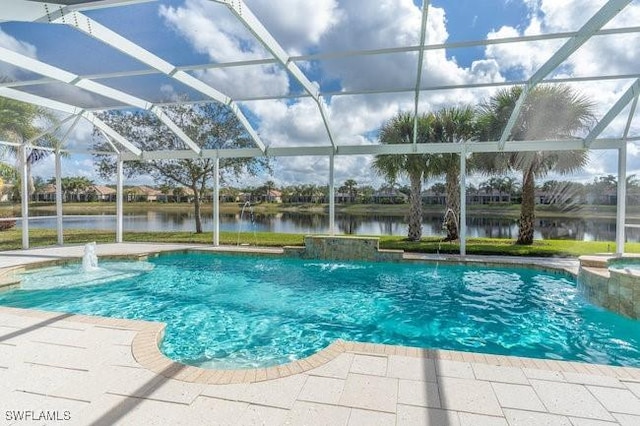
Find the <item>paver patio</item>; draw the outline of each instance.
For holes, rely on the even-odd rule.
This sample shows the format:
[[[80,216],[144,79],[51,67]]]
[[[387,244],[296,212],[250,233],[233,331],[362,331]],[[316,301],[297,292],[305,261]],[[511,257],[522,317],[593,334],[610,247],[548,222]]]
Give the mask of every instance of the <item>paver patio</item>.
[[[212,425],[216,424],[367,425],[574,425],[640,425],[640,369],[444,351],[430,351],[384,345],[341,343],[338,350],[323,355],[318,366],[296,373],[289,368],[271,369],[263,374],[229,374],[229,384],[208,384],[201,375],[170,367],[158,374],[139,363],[133,341],[158,326],[153,323],[90,317],[0,307],[0,424],[131,424]],[[24,252],[0,253],[0,267],[8,267],[30,261],[82,255],[82,248],[28,250]],[[98,254],[134,254],[157,251],[159,245],[113,244],[99,246]],[[43,411],[70,419],[55,421],[18,421],[15,416],[29,412],[37,416]],[[166,250],[179,247],[166,245]]]

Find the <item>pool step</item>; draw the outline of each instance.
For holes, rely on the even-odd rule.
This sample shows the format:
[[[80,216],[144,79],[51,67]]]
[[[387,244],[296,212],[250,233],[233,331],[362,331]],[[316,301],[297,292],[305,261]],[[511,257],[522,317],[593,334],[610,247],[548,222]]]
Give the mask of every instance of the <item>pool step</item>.
[[[15,277],[9,276],[0,276],[0,293],[6,291],[12,290],[16,288],[19,288],[21,283],[20,279]]]

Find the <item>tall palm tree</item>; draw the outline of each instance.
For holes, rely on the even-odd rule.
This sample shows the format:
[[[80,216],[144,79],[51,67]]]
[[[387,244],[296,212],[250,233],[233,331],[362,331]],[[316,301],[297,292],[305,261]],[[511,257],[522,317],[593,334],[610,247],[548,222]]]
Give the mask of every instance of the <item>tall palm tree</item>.
[[[0,201],[4,194],[3,190],[6,182],[15,182],[17,175],[16,169],[12,166],[4,162],[0,162]]]
[[[429,164],[429,156],[422,154],[405,154],[401,155],[391,154],[382,154],[376,156],[372,164],[374,169],[392,183],[400,176],[405,176],[409,178],[411,191],[409,196],[410,204],[408,223],[408,240],[413,241],[420,241],[422,234],[422,201],[421,197],[422,183],[430,173]],[[382,144],[412,144],[413,137],[414,115],[401,112],[384,124],[381,129],[379,139]],[[421,115],[418,119],[418,133],[417,142],[424,143],[431,139],[433,115]]]
[[[49,112],[42,108],[29,104],[6,98],[0,97],[0,138],[12,142],[21,144],[37,136],[42,130],[35,124],[38,122],[52,123],[56,120]],[[26,160],[27,164],[29,196],[34,190],[34,186],[31,174],[31,166],[51,154],[51,151],[40,150],[36,149],[29,149]],[[23,163],[16,147],[4,145],[0,145],[0,158],[5,157],[14,157],[16,161],[16,169],[20,170]],[[59,146],[59,142],[52,134],[48,134],[39,139],[39,145],[55,148]]]
[[[446,241],[459,239],[460,199],[459,195],[460,191],[459,181],[460,167],[460,159],[458,154],[447,153],[434,155],[431,161],[431,173],[445,176],[446,198],[446,209],[444,223],[447,233]],[[433,129],[435,142],[450,143],[460,143],[472,139],[475,133],[475,112],[469,105],[460,107],[450,107],[441,109],[434,114]]]
[[[267,180],[265,183],[264,187],[265,191],[265,202],[271,202],[272,200],[272,196],[271,192],[275,187],[275,182],[271,180]]]
[[[545,85],[536,87],[529,94],[508,140],[552,140],[575,139],[578,133],[587,129],[593,122],[594,118],[592,102],[566,85]],[[522,172],[522,199],[517,244],[533,244],[535,209],[535,179],[543,177],[552,171],[561,174],[571,173],[583,167],[589,158],[586,151],[534,151],[506,153],[501,155],[484,156],[483,164],[485,171],[501,171],[510,170]],[[522,87],[513,87],[509,89],[500,90],[479,108],[478,128],[480,140],[498,140],[522,92]]]
[[[344,183],[343,185],[349,195],[349,200],[352,204],[355,200],[357,195],[357,182],[353,179],[347,179]]]

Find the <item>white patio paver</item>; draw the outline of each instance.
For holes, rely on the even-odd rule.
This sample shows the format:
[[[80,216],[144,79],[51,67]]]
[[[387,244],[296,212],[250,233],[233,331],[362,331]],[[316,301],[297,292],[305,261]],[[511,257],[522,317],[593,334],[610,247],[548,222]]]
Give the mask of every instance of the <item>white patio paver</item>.
[[[229,373],[227,380],[263,381],[219,385],[205,383],[221,376],[194,374],[168,363],[162,376],[146,368],[135,359],[133,346],[137,336],[156,326],[152,323],[94,318],[64,314],[42,314],[35,311],[0,308],[0,424],[36,424],[47,423],[18,421],[16,416],[30,411],[68,414],[71,420],[52,424],[140,425],[149,424],[193,425],[234,424],[437,425],[568,425],[640,425],[640,370],[442,351],[423,351],[407,348],[345,342],[341,348],[299,364],[308,367],[297,373],[288,368],[243,374]],[[135,255],[158,250],[157,245],[113,245],[99,250]],[[0,254],[0,263],[10,267],[34,256],[34,250],[9,261]],[[56,259],[59,253],[43,250],[37,253],[38,259]],[[267,374],[278,377],[268,381]]]
[[[137,363],[131,349],[132,335],[149,324],[130,321],[130,328],[114,327],[109,329],[103,324],[91,324],[87,318],[60,314],[45,320],[29,311],[0,308],[0,411],[0,424],[10,424],[4,413],[11,411],[38,410],[68,411],[73,424],[255,424],[333,424],[518,425],[556,424],[560,425],[619,424],[640,424],[640,399],[637,394],[640,379],[599,375],[580,376],[580,380],[588,384],[575,383],[575,373],[501,366],[478,362],[464,362],[404,355],[381,355],[369,356],[377,361],[384,359],[389,367],[384,376],[351,372],[354,361],[370,358],[361,350],[344,352],[318,368],[276,379],[252,383],[213,385],[186,382],[157,375]],[[508,383],[505,378],[517,377],[519,382],[525,383]],[[482,378],[468,375],[481,370]],[[456,356],[447,352],[442,356]]]

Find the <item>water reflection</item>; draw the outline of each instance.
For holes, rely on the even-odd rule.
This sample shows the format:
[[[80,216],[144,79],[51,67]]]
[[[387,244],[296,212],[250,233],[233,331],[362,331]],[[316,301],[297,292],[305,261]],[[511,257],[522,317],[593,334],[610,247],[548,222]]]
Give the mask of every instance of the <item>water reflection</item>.
[[[327,214],[306,212],[288,212],[269,214],[254,212],[252,216],[245,214],[241,221],[240,214],[220,214],[221,230],[235,232],[240,229],[244,232],[312,233],[329,233],[329,218]],[[577,217],[551,217],[536,219],[536,239],[561,239],[595,241],[615,241],[615,219],[584,219]],[[344,234],[359,235],[406,235],[407,228],[404,216],[336,214],[335,220],[337,232]],[[124,214],[124,231],[193,231],[195,227],[193,213],[189,211],[173,212],[149,210],[149,212]],[[513,239],[517,237],[517,224],[515,219],[483,216],[467,216],[467,229],[469,237],[480,237]],[[64,226],[68,229],[91,229],[114,230],[116,220],[114,215],[94,215],[88,216],[76,215],[65,217]],[[423,236],[445,236],[442,226],[442,215],[426,215],[423,220]],[[34,218],[30,223],[30,227],[56,229],[56,218],[40,219]],[[640,242],[640,228],[628,228],[626,233],[628,242]],[[209,214],[202,217],[205,232],[212,232],[212,219]]]

